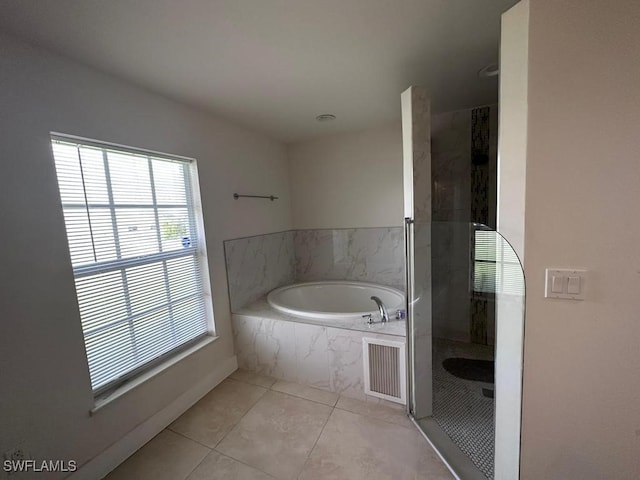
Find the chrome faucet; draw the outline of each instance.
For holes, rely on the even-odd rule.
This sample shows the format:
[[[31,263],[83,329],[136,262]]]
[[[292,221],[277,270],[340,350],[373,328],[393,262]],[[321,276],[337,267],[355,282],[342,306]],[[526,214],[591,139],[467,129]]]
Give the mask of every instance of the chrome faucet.
[[[389,321],[389,316],[386,308],[384,304],[379,297],[375,296],[371,296],[371,300],[372,300],[376,303],[379,310],[379,312],[381,316],[381,322],[384,323]]]

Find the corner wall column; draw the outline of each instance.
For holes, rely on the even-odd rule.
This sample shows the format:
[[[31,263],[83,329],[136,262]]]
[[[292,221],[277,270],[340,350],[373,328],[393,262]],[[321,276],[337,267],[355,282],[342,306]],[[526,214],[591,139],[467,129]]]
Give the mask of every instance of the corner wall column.
[[[412,330],[408,335],[410,384],[409,402],[413,415],[417,419],[432,415],[432,315],[431,270],[431,126],[430,98],[425,88],[412,86],[401,94],[402,114],[403,149],[404,209],[404,217],[413,221],[407,228],[408,241],[407,264],[407,290],[412,297],[408,299],[410,303],[408,324]]]

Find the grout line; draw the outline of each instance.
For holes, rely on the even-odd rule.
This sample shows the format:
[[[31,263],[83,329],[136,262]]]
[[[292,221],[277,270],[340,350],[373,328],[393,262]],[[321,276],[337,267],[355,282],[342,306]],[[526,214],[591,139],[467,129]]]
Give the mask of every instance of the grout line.
[[[372,414],[367,414],[346,409],[337,405],[342,397],[360,402],[367,403],[366,401],[351,397],[345,397],[340,394],[336,394],[337,396],[336,402],[332,405],[308,398],[301,395],[289,392],[285,392],[280,390],[275,390],[273,386],[282,381],[282,382],[293,383],[308,388],[318,390],[322,392],[335,393],[330,391],[291,381],[276,378],[276,381],[268,388],[261,385],[254,384],[247,381],[236,379],[229,377],[233,380],[252,385],[265,388],[269,391],[275,392],[306,400],[332,408],[337,408],[341,410],[382,421],[388,423],[405,427],[406,428],[412,428],[409,426],[401,425],[401,424],[386,420],[381,419]],[[390,411],[401,410],[382,404],[374,404],[375,407],[381,407],[389,410]],[[276,377],[268,377],[272,379]]]
[[[200,445],[210,450],[213,450],[213,448],[203,443],[184,434],[180,432],[178,432],[168,427],[165,428],[171,431],[171,432]]]
[[[280,381],[285,381],[287,380],[278,379],[266,390],[288,396],[293,398],[305,400],[330,408],[331,410],[324,423],[320,432],[308,454],[303,465],[295,478],[299,478],[307,463],[312,453],[316,446],[319,439],[322,435],[326,426],[334,411],[339,400],[340,396],[339,393],[335,403],[333,406],[329,405],[292,394],[273,389],[273,386],[277,384]],[[261,470],[256,468],[251,465],[245,464],[252,468],[256,469],[264,473],[266,473]],[[223,441],[221,440],[216,446],[215,451],[222,454],[216,449],[218,445]],[[229,456],[231,458],[244,464],[245,463],[241,461]],[[244,381],[244,383],[254,385],[250,383],[245,381]],[[295,382],[288,382],[291,383],[297,383]],[[242,381],[241,379],[236,381]],[[307,387],[310,388],[315,388],[313,387]],[[325,390],[317,389],[323,391]],[[263,395],[260,399],[262,399]],[[245,415],[248,413],[247,411]],[[244,416],[240,419],[244,418]]]
[[[319,404],[332,408],[335,407],[339,399],[339,394],[336,400],[333,405],[329,404],[303,396],[299,394],[278,390],[270,388],[271,391],[288,395],[297,398],[310,401]],[[288,382],[290,383],[294,383],[301,386],[312,389],[318,390],[322,392],[333,393],[336,392],[331,392],[302,384],[294,382]]]
[[[278,383],[278,381],[285,381],[287,380],[278,379],[268,388],[242,380],[232,378],[232,380],[251,385],[265,388],[267,392],[270,391],[294,398],[305,400],[330,408],[331,410],[324,423],[320,432],[308,454],[302,467],[296,478],[298,478],[305,466],[319,439],[324,431],[324,429],[335,409],[335,405],[333,406],[329,405],[292,394],[275,390],[272,387]],[[235,427],[255,406],[266,394],[265,392],[249,409],[240,418],[217,443],[213,449],[210,447],[206,447],[215,452],[263,473],[273,478],[273,476],[254,466],[235,458],[216,449],[224,439]],[[340,396],[339,394],[336,403],[338,402]],[[288,382],[292,384],[297,382]],[[311,389],[315,387],[307,387]],[[183,435],[186,438],[190,438]],[[323,391],[325,390],[317,389]]]
[[[187,480],[193,473],[204,461],[210,454],[213,450],[208,447],[209,451],[195,467],[184,477],[184,480]]]
[[[375,421],[377,421],[396,426],[412,430],[414,425],[404,425],[400,423],[395,422],[380,418],[379,418],[373,414],[369,414],[346,409],[345,408],[336,406],[335,408],[340,410],[346,412],[366,418]],[[407,420],[411,421],[409,417],[407,415]]]
[[[199,463],[197,463],[186,475],[183,480],[187,480],[192,473],[200,466],[213,450],[212,448],[179,432],[177,432],[166,426],[165,430],[168,430],[175,434],[179,436],[202,446],[209,450]]]
[[[186,435],[179,432],[175,431],[168,426],[166,428],[179,435],[183,437],[193,441],[212,450],[216,448],[226,437],[238,424],[255,406],[266,394],[270,390],[260,387],[265,391],[254,403],[250,405],[246,412],[243,413],[237,421],[235,421],[216,443],[214,447],[211,447],[195,439],[191,438]],[[242,383],[248,384],[247,382],[243,382],[239,380],[231,379],[237,382]],[[191,410],[193,406],[188,410],[187,411]],[[214,388],[212,392],[216,389]]]
[[[301,468],[296,477],[296,479],[299,479],[307,464],[312,454],[315,449],[320,438],[321,437],[328,422],[335,410],[333,406],[331,411],[323,425],[319,435],[316,439],[313,446],[310,450]]]
[[[263,388],[267,390],[270,390],[273,385],[278,382],[279,379],[272,377],[247,370],[241,369],[244,371],[267,378],[271,378],[275,380],[269,387],[248,381],[232,377],[233,373],[235,373],[235,371],[230,375],[226,378],[228,379],[247,384]],[[239,367],[236,371],[241,370]]]
[[[231,380],[237,382],[262,388],[266,390],[270,390],[272,388],[270,387],[266,387],[263,385],[261,385],[244,380],[239,379],[229,376],[224,380]],[[277,381],[277,379],[275,383],[274,381],[274,385]]]
[[[266,475],[270,477],[275,479],[276,477],[256,467],[236,458],[217,450],[218,449],[213,449],[213,452],[214,451],[220,455],[242,464],[255,470],[265,474]]]
[[[262,400],[269,390],[265,389],[265,392],[242,414],[224,434],[216,444],[214,450],[223,441],[229,433],[233,431],[236,427],[249,412]]]
[[[320,405],[321,405],[332,409],[336,407],[331,405],[314,400],[294,394],[293,393],[285,392],[277,390],[269,390],[273,392],[291,397],[295,399],[299,399],[311,402]]]

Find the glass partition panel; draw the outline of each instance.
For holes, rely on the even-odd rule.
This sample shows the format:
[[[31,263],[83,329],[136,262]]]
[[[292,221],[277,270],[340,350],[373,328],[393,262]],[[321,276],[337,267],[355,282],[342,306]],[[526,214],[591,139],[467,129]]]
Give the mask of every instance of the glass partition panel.
[[[507,241],[498,233],[484,225],[464,222],[432,222],[424,223],[407,221],[407,263],[410,394],[409,410],[416,422],[462,479],[494,479],[496,458],[510,462],[519,460],[522,349],[524,320],[524,275],[519,259]]]

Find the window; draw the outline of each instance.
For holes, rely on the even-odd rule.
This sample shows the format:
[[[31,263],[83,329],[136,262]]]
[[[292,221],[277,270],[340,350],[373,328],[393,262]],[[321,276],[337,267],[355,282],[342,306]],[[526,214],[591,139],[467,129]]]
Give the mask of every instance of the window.
[[[510,245],[495,231],[476,229],[474,233],[473,291],[477,292],[495,294],[524,295],[523,273],[519,260]]]
[[[204,238],[199,232],[200,219],[195,207],[193,182],[195,163],[191,160],[149,153],[56,135],[52,137],[52,145],[92,385],[96,395],[115,386],[168,355],[194,342],[208,333],[208,297],[205,293],[206,265],[200,265]]]

